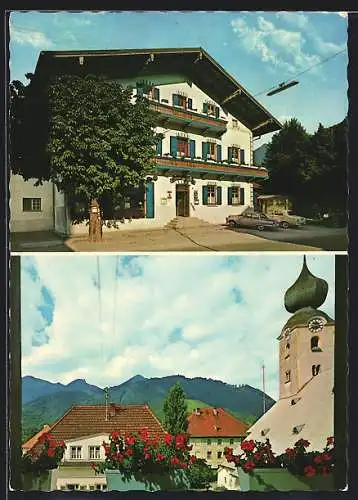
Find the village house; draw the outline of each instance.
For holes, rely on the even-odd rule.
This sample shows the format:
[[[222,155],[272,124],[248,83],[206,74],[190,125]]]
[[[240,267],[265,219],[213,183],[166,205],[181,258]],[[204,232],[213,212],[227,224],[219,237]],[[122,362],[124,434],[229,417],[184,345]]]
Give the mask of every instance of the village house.
[[[22,445],[22,453],[25,454],[28,452],[35,446],[42,435],[49,432],[51,428],[51,426],[47,424],[45,424],[42,429],[24,443]]]
[[[107,488],[105,474],[95,474],[90,465],[105,460],[103,441],[108,442],[110,433],[114,431],[123,432],[138,432],[140,428],[147,427],[150,433],[164,437],[164,430],[160,422],[151,410],[148,405],[124,405],[111,404],[107,405],[75,405],[60,419],[51,427],[50,432],[55,440],[64,440],[67,447],[62,461],[57,469],[51,471],[51,490],[105,491]],[[35,439],[32,446],[36,446],[37,441]]]
[[[146,179],[146,187],[133,192],[116,211],[110,214],[112,219],[121,220],[120,230],[154,227],[163,227],[177,217],[189,217],[212,223],[224,224],[227,215],[240,214],[254,203],[254,185],[268,177],[267,169],[253,165],[253,144],[255,139],[281,128],[281,124],[237,81],[202,48],[178,48],[172,49],[95,50],[81,51],[45,51],[40,53],[35,72],[30,84],[43,88],[52,76],[70,74],[82,75],[91,74],[103,75],[133,89],[133,100],[137,94],[145,95],[149,99],[151,108],[157,112],[157,132],[162,134],[163,138],[156,146],[155,166]],[[33,180],[25,181],[20,175],[12,175],[10,179],[10,228],[12,232],[48,230],[63,234],[87,233],[88,229],[85,223],[72,225],[74,207],[70,207],[65,193],[60,193],[49,181],[35,188]],[[88,211],[88,206],[77,206],[76,211]],[[115,229],[104,227],[105,231]]]
[[[199,458],[204,459],[211,467],[216,468],[221,464],[226,462],[223,451],[225,447],[236,447],[245,438],[248,425],[240,421],[232,415],[222,408],[212,408],[197,408],[189,415],[188,422],[188,432],[190,436],[190,444],[193,444],[192,454]]]

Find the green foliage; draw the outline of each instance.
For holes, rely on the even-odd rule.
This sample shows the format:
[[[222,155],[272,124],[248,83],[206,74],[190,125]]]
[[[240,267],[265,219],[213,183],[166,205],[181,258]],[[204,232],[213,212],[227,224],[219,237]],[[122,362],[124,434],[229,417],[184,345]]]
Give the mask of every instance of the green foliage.
[[[164,414],[163,425],[166,431],[174,435],[186,432],[188,425],[187,417],[188,409],[184,391],[180,383],[177,383],[170,388],[168,395],[164,402],[163,409]]]
[[[313,216],[334,210],[346,212],[346,197],[347,193],[346,180],[346,161],[347,155],[346,132],[346,120],[332,127],[326,128],[319,124],[317,131],[312,135],[308,134],[296,118],[285,123],[279,133],[275,134],[267,149],[264,165],[269,171],[269,178],[263,186],[266,193],[287,195],[292,200],[294,210],[304,215]]]
[[[191,488],[198,489],[208,489],[212,483],[216,480],[217,476],[217,472],[213,469],[206,463],[204,459],[198,459],[188,468],[187,473]]]
[[[140,96],[131,104],[132,88],[123,88],[118,81],[109,81],[104,78],[88,75],[83,77],[64,75],[53,80],[47,89],[33,85],[25,87],[16,82],[12,82],[11,87],[12,96],[11,117],[12,124],[13,170],[22,174],[25,178],[34,177],[41,181],[50,180],[62,191],[68,194],[72,200],[88,201],[114,195],[119,198],[135,187],[142,186],[146,175],[154,164],[154,146],[158,137],[153,130],[155,123],[155,114],[150,111],[148,100]],[[34,116],[38,125],[34,127]]]

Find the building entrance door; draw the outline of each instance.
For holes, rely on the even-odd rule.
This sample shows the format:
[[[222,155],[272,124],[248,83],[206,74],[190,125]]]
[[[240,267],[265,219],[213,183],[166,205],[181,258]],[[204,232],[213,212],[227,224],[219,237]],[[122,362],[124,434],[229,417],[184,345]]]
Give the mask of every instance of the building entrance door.
[[[177,184],[176,187],[176,214],[177,216],[188,217],[189,215],[189,185],[185,184]]]

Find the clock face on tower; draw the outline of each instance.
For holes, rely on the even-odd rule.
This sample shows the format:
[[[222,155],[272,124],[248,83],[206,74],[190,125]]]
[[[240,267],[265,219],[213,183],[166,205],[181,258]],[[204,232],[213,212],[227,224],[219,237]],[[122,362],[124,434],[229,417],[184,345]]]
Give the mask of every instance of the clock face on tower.
[[[313,333],[316,333],[322,331],[325,323],[326,322],[324,318],[320,317],[316,317],[318,318],[313,318],[308,322],[308,326],[309,330]]]

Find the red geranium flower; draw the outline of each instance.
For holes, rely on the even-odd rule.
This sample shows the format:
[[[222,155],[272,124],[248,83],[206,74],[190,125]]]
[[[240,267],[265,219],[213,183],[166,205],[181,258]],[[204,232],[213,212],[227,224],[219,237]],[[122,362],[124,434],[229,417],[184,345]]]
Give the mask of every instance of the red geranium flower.
[[[287,448],[285,451],[285,452],[289,457],[293,457],[297,454],[296,453],[295,449],[291,448]]]
[[[178,465],[180,463],[180,459],[179,461],[178,457],[175,456],[170,459],[170,463],[173,465]]]
[[[156,457],[158,461],[163,461],[165,457],[162,453],[158,453],[156,456]]]
[[[197,457],[195,455],[191,455],[190,458],[190,463],[195,463],[197,461]]]
[[[306,477],[311,477],[316,475],[316,469],[314,467],[310,466],[306,466],[304,469],[304,473]]]
[[[241,444],[241,448],[242,450],[252,452],[255,448],[255,444],[253,440],[248,440],[250,441],[243,441]]]
[[[252,461],[248,461],[247,463],[243,465],[243,470],[246,472],[250,472],[252,470],[256,467],[255,463]]]
[[[125,452],[124,452],[126,456],[131,457],[129,456],[133,456],[134,452],[135,451],[131,448],[126,448]]]
[[[125,443],[126,445],[130,445],[130,446],[135,444],[136,440],[136,437],[132,435],[130,436],[126,436],[125,439]]]
[[[111,438],[113,441],[117,441],[119,438],[119,433],[117,431],[113,431],[111,434]]]
[[[322,455],[318,455],[314,457],[313,461],[315,464],[319,464],[322,463]]]
[[[173,436],[170,434],[166,434],[164,440],[166,445],[170,445],[173,439]]]
[[[147,460],[151,459],[151,455],[149,453],[145,453],[144,458],[146,460]]]
[[[47,453],[49,457],[53,457],[55,454],[55,448],[49,448]]]

